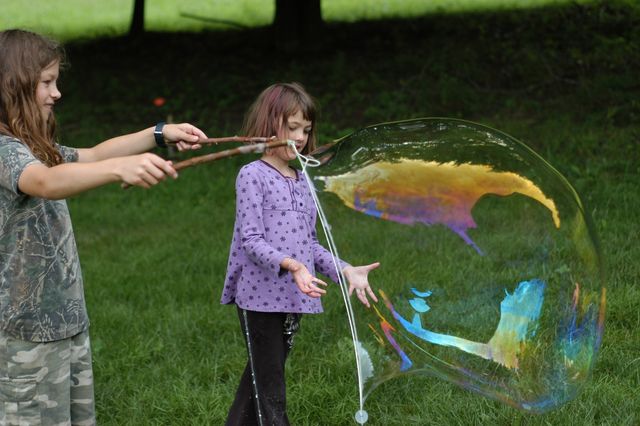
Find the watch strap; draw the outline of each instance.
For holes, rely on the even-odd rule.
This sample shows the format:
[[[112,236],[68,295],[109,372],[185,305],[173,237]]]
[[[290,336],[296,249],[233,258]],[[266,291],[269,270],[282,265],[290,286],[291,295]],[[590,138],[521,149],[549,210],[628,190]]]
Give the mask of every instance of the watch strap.
[[[163,129],[166,123],[164,122],[159,122],[155,127],[154,131],[154,135],[155,141],[157,146],[163,148],[167,146],[163,135]]]

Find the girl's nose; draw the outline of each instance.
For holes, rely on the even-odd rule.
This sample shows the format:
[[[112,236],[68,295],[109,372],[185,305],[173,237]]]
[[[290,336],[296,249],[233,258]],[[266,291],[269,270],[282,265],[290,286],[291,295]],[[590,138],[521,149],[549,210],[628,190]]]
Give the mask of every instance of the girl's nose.
[[[54,86],[50,94],[53,99],[56,100],[60,99],[62,95],[60,91],[58,90],[57,86]]]

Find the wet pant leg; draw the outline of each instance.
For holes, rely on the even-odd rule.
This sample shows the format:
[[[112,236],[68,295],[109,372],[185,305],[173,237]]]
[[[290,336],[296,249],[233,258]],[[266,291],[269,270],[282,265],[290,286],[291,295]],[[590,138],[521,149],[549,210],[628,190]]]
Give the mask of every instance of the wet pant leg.
[[[249,426],[253,425],[266,426],[289,426],[286,410],[285,362],[293,343],[293,338],[299,327],[301,314],[261,312],[249,311],[238,308],[238,313],[247,348],[248,360],[226,422],[226,426]]]

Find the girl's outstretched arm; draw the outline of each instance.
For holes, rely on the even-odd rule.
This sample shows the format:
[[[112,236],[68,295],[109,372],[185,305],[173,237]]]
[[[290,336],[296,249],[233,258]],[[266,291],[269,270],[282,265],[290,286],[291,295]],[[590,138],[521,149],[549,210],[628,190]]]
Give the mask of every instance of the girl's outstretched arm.
[[[33,163],[25,168],[18,181],[18,187],[21,192],[32,196],[49,199],[60,199],[75,195],[108,183],[121,182],[146,188],[156,184],[163,180],[168,176],[176,178],[178,173],[173,169],[172,163],[154,154],[147,153],[139,155],[115,158],[89,163],[64,163],[50,168],[40,163]]]
[[[78,149],[78,162],[91,162],[105,160],[110,158],[128,156],[145,152],[155,147],[154,126],[138,132],[116,137],[105,141],[91,148]],[[165,141],[175,143],[179,150],[192,149],[197,149],[201,147],[197,142],[201,139],[205,139],[206,135],[199,128],[187,123],[180,124],[166,124],[161,131]]]
[[[176,178],[177,174],[171,163],[154,154],[144,152],[156,146],[153,127],[138,132],[113,138],[88,149],[78,149],[78,161],[50,167],[37,163],[26,167],[19,179],[18,186],[21,192],[33,196],[49,199],[60,199],[75,195],[108,183],[121,182],[147,188],[160,182],[168,176]],[[165,125],[162,134],[165,140],[176,143],[179,149],[196,149],[201,146],[196,141],[207,137],[201,130],[187,123]]]
[[[368,279],[368,275],[371,270],[378,268],[380,264],[379,261],[371,264],[362,266],[347,266],[343,269],[343,273],[349,284],[349,295],[352,295],[354,289],[358,298],[365,306],[369,307],[370,304],[367,298],[367,293],[373,301],[378,302],[378,300],[370,286]]]

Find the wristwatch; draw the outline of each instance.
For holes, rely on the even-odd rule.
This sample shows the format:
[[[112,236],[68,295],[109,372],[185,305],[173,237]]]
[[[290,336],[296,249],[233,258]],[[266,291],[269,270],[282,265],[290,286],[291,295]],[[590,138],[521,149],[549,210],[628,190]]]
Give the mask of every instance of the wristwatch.
[[[155,127],[154,132],[154,136],[156,144],[159,147],[164,148],[167,146],[163,135],[163,129],[165,125],[165,122],[159,122]]]

